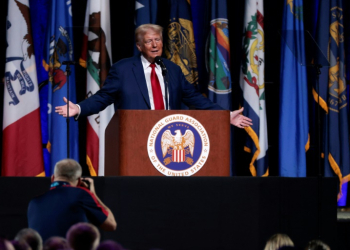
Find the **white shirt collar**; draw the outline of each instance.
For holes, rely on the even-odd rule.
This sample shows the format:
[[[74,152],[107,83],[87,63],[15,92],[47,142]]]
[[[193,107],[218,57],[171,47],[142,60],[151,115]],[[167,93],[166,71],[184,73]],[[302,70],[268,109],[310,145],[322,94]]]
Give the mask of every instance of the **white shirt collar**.
[[[141,54],[141,60],[143,67],[144,71],[149,67],[151,63]],[[160,66],[159,65],[155,63],[156,68],[159,69],[160,69]]]

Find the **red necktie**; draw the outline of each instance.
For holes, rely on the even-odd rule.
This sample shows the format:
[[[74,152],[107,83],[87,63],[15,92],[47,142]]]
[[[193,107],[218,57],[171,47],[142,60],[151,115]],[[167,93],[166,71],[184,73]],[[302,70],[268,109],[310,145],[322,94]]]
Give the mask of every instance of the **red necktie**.
[[[151,81],[153,97],[154,102],[155,110],[164,110],[164,103],[161,89],[158,77],[157,76],[155,70],[155,63],[150,64],[150,66],[152,68],[151,75]]]

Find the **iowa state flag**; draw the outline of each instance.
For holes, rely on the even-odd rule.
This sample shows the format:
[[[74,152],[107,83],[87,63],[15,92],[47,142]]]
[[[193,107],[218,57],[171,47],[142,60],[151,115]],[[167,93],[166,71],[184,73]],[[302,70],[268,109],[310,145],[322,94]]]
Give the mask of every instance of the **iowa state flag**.
[[[45,176],[42,152],[38,87],[33,42],[31,31],[30,14],[29,4],[28,0],[8,0],[7,41],[8,46],[6,51],[5,84],[3,114],[3,139],[2,176]]]
[[[60,160],[67,158],[67,149],[69,144],[69,158],[78,161],[78,123],[74,121],[73,117],[70,118],[69,127],[69,141],[67,144],[67,127],[66,119],[57,114],[54,110],[56,106],[64,105],[63,97],[67,97],[67,84],[66,65],[61,64],[65,61],[74,61],[73,45],[72,14],[72,7],[70,1],[52,0],[51,5],[48,26],[46,49],[46,60],[42,62],[49,75],[48,106],[48,126],[49,140],[47,145],[51,158],[51,168],[46,171],[48,176],[52,174],[55,164]],[[75,73],[73,65],[69,79],[69,100],[76,104]]]
[[[316,40],[322,52],[328,59],[330,66],[322,68],[319,83],[319,89],[315,86],[313,93],[316,102],[318,102],[318,94],[320,99],[319,104],[322,108],[324,112],[323,127],[323,138],[324,172],[325,176],[336,176],[339,178],[340,188],[338,199],[338,206],[346,206],[347,188],[350,177],[349,130],[347,112],[348,107],[347,90],[345,75],[344,26],[343,22],[344,18],[343,8],[341,0],[323,0],[319,2],[319,10],[317,27]]]
[[[240,86],[242,91],[243,99],[244,115],[252,119],[253,125],[245,128],[248,135],[245,151],[249,152],[252,157],[250,164],[250,171],[253,176],[264,176],[268,175],[268,169],[267,152],[268,148],[265,97],[264,66],[264,28],[263,5],[263,0],[246,0],[243,37],[243,53],[244,51],[240,77]]]
[[[87,97],[89,97],[97,92],[103,85],[111,65],[111,54],[112,56],[111,45],[110,18],[110,9],[108,0],[89,0],[87,5],[84,29],[83,49],[82,56],[80,60],[80,64],[87,69]],[[87,128],[86,151],[87,155],[86,160],[91,176],[104,176],[104,170],[105,136],[105,129],[114,113],[114,105],[112,104],[99,113],[88,117]]]
[[[280,106],[279,149],[279,166],[280,176],[289,177],[306,177],[306,152],[309,147],[309,138],[308,133],[309,129],[308,116],[308,87],[307,83],[305,47],[303,13],[303,0],[296,0],[284,4],[284,8],[282,30],[280,84]]]

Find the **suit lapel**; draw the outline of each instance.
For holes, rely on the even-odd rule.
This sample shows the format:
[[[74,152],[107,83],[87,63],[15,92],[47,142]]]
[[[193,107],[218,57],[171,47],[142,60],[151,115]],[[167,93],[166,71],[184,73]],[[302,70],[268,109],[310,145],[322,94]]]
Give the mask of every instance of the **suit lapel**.
[[[173,79],[174,77],[172,73],[174,72],[171,69],[171,65],[165,60],[163,60],[168,70],[168,76],[167,74],[168,83],[169,101],[169,108],[172,109],[176,109],[174,104],[173,102],[175,91],[173,89],[174,85],[173,87],[174,81]]]
[[[149,109],[151,108],[150,103],[147,86],[146,82],[143,68],[140,57],[138,56],[136,56],[133,65],[133,69],[132,69],[138,86]]]

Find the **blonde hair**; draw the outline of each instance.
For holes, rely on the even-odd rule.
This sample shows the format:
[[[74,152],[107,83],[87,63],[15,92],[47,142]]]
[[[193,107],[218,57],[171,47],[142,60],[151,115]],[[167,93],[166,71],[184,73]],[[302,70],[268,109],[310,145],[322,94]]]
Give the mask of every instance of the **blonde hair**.
[[[284,234],[275,234],[270,237],[265,246],[264,250],[277,250],[281,247],[286,246],[294,246],[294,244],[288,235]]]
[[[152,30],[160,35],[161,39],[163,39],[162,37],[163,27],[159,26],[160,25],[150,24],[142,24],[144,25],[140,25],[137,29],[136,27],[135,34],[135,42],[138,43],[148,30]]]

